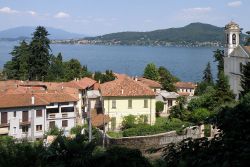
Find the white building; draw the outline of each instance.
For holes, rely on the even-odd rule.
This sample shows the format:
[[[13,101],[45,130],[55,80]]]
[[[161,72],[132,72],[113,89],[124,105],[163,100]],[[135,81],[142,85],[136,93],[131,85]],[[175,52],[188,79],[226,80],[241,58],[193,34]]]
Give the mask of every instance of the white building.
[[[231,22],[225,26],[226,43],[224,61],[224,71],[226,76],[228,76],[230,86],[236,96],[237,100],[239,97],[240,93],[242,89],[241,86],[241,82],[242,68],[246,63],[250,61],[250,46],[241,46],[240,43],[240,36],[241,30],[238,24],[234,23],[235,22]]]

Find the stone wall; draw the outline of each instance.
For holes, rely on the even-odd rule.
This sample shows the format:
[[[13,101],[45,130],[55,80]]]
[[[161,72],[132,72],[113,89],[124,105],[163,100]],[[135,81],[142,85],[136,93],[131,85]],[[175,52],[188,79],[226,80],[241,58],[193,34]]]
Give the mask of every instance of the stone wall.
[[[145,136],[125,137],[116,139],[111,137],[106,134],[106,142],[107,146],[114,146],[112,145],[122,146],[139,149],[142,151],[144,151],[151,148],[158,148],[171,143],[176,143],[182,141],[183,139],[190,138],[197,138],[204,137],[204,127],[203,125],[201,126],[196,126],[187,128],[184,130],[184,134],[179,135],[174,131],[167,132],[154,135]]]

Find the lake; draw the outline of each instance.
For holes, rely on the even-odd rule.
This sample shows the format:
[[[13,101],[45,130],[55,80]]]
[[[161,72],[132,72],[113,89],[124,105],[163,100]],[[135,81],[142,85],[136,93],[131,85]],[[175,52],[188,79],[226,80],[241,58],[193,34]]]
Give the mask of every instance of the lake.
[[[92,45],[75,45],[53,44],[51,47],[53,54],[58,54],[60,51],[63,55],[64,60],[68,60],[72,58],[78,59],[82,65],[87,65],[90,71],[105,71],[106,69],[110,69],[118,73],[125,73],[132,76],[141,76],[145,67],[148,63],[154,63],[158,66],[164,66],[175,75],[184,81],[191,81],[196,82],[201,80],[203,71],[205,68],[207,63],[210,62],[212,67],[212,71],[214,78],[216,75],[216,63],[213,62],[213,52],[217,48],[197,48],[175,47],[165,47],[135,46],[114,46]],[[11,56],[9,54],[12,50],[14,46],[18,44],[17,42],[0,42],[0,68],[2,69],[5,62],[10,60]]]

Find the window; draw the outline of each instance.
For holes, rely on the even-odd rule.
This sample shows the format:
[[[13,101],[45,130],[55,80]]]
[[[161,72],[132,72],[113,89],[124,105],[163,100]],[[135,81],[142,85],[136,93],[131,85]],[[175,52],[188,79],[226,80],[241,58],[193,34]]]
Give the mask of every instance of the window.
[[[234,33],[232,36],[232,43],[235,44],[236,44],[236,35]]]
[[[42,131],[42,125],[36,125],[36,131]]]
[[[22,122],[28,122],[28,118],[29,114],[28,111],[23,111],[22,114]]]
[[[7,112],[1,112],[1,124],[7,124],[8,122],[8,116]]]
[[[36,117],[42,117],[42,110],[36,110]]]
[[[62,127],[68,127],[68,120],[62,120]]]
[[[128,102],[128,108],[131,109],[132,109],[132,99],[129,99]]]
[[[229,34],[227,34],[227,44],[229,44]]]
[[[61,112],[74,112],[74,107],[62,107],[61,110]]]
[[[172,104],[172,100],[168,100],[168,107],[170,107],[174,104]]]
[[[13,112],[13,117],[16,117],[16,111]]]
[[[112,117],[111,120],[111,129],[112,131],[116,129],[116,117]]]
[[[148,108],[148,100],[146,98],[144,101],[144,108]]]
[[[112,108],[115,109],[116,109],[116,100],[112,100]]]
[[[50,121],[49,123],[49,127],[50,129],[55,128],[55,121]]]
[[[62,102],[64,103],[60,103],[60,105],[69,105],[69,102]]]
[[[28,133],[29,126],[22,126],[22,132],[24,133]]]
[[[244,67],[242,63],[240,63],[240,73],[243,73],[243,69]]]

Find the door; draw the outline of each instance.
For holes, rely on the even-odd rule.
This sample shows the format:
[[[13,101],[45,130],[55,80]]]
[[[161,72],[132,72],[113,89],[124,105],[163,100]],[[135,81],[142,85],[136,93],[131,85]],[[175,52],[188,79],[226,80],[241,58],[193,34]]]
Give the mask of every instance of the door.
[[[28,122],[28,111],[23,111],[22,114],[22,122]]]
[[[7,124],[8,123],[7,120],[8,119],[7,116],[7,112],[1,112],[1,124]]]

